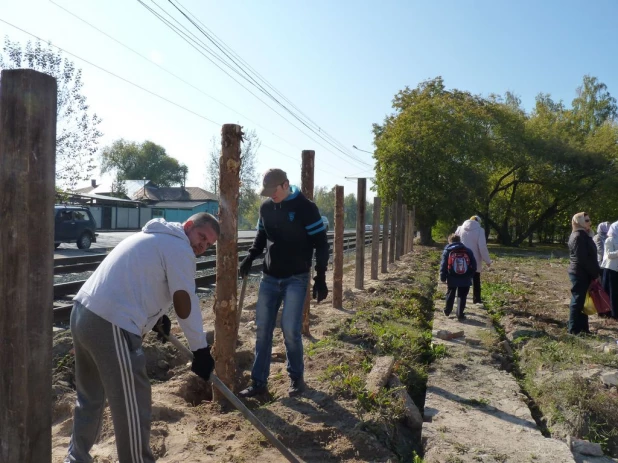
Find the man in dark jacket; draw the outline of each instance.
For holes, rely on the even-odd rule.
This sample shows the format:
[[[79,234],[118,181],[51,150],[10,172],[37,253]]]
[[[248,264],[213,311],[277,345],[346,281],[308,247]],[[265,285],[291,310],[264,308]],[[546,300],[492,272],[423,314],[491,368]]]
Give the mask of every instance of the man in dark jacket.
[[[446,302],[446,306],[443,312],[448,317],[452,311],[454,305],[455,297],[458,296],[457,313],[457,318],[462,321],[465,317],[464,312],[466,304],[466,299],[472,282],[472,278],[476,271],[477,266],[474,254],[471,250],[462,244],[459,236],[454,234],[449,236],[448,243],[443,252],[440,268],[440,281],[447,283]]]
[[[328,291],[325,280],[329,251],[325,227],[317,206],[303,195],[296,186],[290,186],[286,173],[279,169],[270,169],[264,175],[261,195],[271,197],[261,205],[256,237],[247,257],[241,263],[240,272],[243,277],[249,273],[254,259],[260,255],[266,246],[266,252],[256,308],[256,337],[255,358],[251,374],[252,384],[238,394],[242,397],[252,397],[267,392],[267,381],[270,370],[273,334],[279,308],[283,302],[281,325],[285,341],[287,361],[287,371],[290,378],[289,396],[298,395],[304,390],[304,369],[302,337],[301,333],[304,303],[314,249],[316,253],[316,260],[313,296],[319,302],[327,297]]]

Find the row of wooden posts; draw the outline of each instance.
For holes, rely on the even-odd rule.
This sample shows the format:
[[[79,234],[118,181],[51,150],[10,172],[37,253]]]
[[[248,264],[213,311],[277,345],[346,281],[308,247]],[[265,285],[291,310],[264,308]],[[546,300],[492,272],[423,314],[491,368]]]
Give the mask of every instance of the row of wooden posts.
[[[0,78],[0,272],[0,408],[0,462],[19,461],[51,462],[52,388],[51,370],[53,313],[48,308],[53,306],[53,262],[57,83],[51,76],[31,70],[4,70]],[[220,161],[220,235],[217,246],[217,280],[214,300],[216,373],[223,382],[232,388],[236,374],[235,353],[238,330],[237,275],[238,252],[237,248],[238,200],[240,181],[240,149],[243,135],[240,125],[227,124],[222,127],[222,147]],[[371,279],[378,279],[380,216],[383,227],[381,273],[387,272],[387,265],[411,250],[413,245],[414,211],[405,208],[400,197],[381,212],[381,198],[375,198],[371,262]],[[339,308],[343,305],[343,270],[344,192],[342,186],[336,186],[333,293],[333,306]],[[358,179],[358,202],[355,288],[364,289],[366,179]],[[302,151],[301,190],[309,199],[313,199],[315,151]],[[309,335],[309,291],[308,287],[302,331]]]

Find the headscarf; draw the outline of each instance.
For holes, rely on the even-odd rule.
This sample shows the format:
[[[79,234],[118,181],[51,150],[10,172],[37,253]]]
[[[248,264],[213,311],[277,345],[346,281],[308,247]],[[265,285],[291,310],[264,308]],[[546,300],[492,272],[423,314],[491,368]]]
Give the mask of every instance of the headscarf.
[[[599,223],[599,224],[597,228],[597,234],[602,235],[600,236],[605,236],[609,233],[608,232],[610,226],[610,222],[606,222],[608,221],[604,222]]]
[[[475,221],[479,223],[481,223],[481,218],[477,215],[473,215],[469,220]]]
[[[609,226],[609,229],[607,235],[609,237],[613,236],[618,238],[618,221],[613,223]]]
[[[585,218],[588,214],[585,212],[580,212],[576,214],[575,214],[572,219],[572,231],[574,232],[579,230],[586,231],[586,227],[585,225],[586,223]],[[589,235],[593,232],[590,231],[586,233],[590,234]]]

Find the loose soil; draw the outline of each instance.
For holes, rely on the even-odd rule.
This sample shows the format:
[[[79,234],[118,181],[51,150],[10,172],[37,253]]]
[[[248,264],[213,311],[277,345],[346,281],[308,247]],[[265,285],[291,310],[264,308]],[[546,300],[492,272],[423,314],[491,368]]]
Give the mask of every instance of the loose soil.
[[[416,288],[417,294],[430,304],[435,285],[431,280],[436,270],[437,254],[435,250],[420,248],[389,267],[389,273],[380,276],[380,281],[370,281],[369,253],[366,257],[365,290],[354,290],[354,265],[350,258],[344,269],[344,308],[334,310],[330,295],[325,302],[311,305],[311,338],[304,338],[307,391],[300,398],[287,397],[288,378],[285,368],[285,353],[281,331],[276,328],[269,385],[270,394],[266,398],[245,400],[246,404],[265,425],[304,462],[394,462],[404,455],[410,461],[414,451],[422,452],[419,433],[407,428],[402,416],[392,417],[389,411],[397,401],[390,395],[379,395],[381,403],[363,393],[363,382],[374,355],[381,352],[375,341],[354,323],[372,324],[365,318],[358,318],[362,311],[388,301],[388,292]],[[268,461],[273,463],[286,461],[241,414],[228,404],[222,407],[211,401],[212,393],[201,379],[197,378],[171,344],[161,345],[154,335],[147,335],[144,344],[152,386],[153,411],[151,445],[158,462],[223,462]],[[75,401],[72,347],[68,329],[54,337],[54,363],[53,462],[61,462],[66,453],[72,429],[72,409]],[[254,283],[248,286],[242,318],[237,349],[238,380],[234,390],[239,391],[249,383],[255,338],[255,306],[258,286]],[[111,463],[116,461],[115,441],[109,411],[106,407],[102,434],[91,452],[97,463]],[[407,372],[408,377],[402,379],[421,408],[426,378],[419,367],[418,379],[405,361],[400,361],[395,371]],[[213,327],[212,300],[202,300],[204,320],[211,336]],[[418,334],[414,338],[420,354],[429,348],[430,336]],[[174,321],[172,331],[183,341],[182,332]],[[425,272],[419,283],[414,281],[414,271]],[[422,319],[424,332],[429,333],[431,321]],[[345,389],[349,381],[354,387]],[[424,316],[432,316],[429,309]]]

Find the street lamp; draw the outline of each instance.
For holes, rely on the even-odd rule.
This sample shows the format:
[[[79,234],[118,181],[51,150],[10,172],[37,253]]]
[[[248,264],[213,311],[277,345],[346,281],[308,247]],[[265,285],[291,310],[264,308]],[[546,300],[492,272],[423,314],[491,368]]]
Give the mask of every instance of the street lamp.
[[[367,151],[359,148],[355,145],[352,145],[353,148],[359,151],[364,152],[370,154],[374,155],[373,154],[375,153]]]

